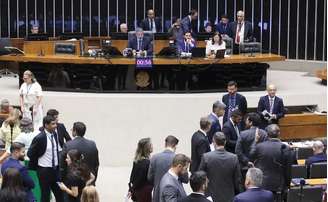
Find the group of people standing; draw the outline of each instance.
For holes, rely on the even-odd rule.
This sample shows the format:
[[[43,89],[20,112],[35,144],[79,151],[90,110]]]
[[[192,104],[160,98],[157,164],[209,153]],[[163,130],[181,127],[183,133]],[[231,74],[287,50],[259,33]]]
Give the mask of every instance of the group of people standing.
[[[237,85],[236,81],[230,81],[227,86],[228,93],[222,97],[222,101],[217,101],[213,104],[211,114],[200,119],[200,129],[191,136],[191,159],[183,154],[174,154],[179,141],[175,136],[168,136],[165,140],[165,148],[163,152],[151,156],[153,149],[150,138],[141,139],[138,143],[130,179],[129,195],[133,201],[152,202],[184,201],[182,202],[197,201],[232,202],[230,201],[246,202],[257,201],[270,202],[283,197],[283,192],[288,185],[289,167],[295,160],[295,154],[289,147],[284,145],[279,139],[280,130],[278,124],[279,119],[284,116],[284,107],[282,99],[276,96],[276,86],[268,85],[268,95],[261,97],[258,103],[257,112],[247,113],[247,101],[245,97],[237,92]],[[187,196],[182,183],[189,183],[193,191],[192,195]],[[188,177],[188,167],[191,173]]]

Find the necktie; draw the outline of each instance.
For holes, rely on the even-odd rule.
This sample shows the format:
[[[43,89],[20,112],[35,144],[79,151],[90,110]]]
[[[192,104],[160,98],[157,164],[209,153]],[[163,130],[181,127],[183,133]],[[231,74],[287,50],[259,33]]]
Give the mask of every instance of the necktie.
[[[231,112],[234,110],[235,106],[235,96],[231,95],[229,97],[228,115],[228,118],[232,117],[231,116]]]
[[[236,130],[237,137],[239,137],[239,130],[236,123],[235,125],[234,123],[235,132]]]
[[[239,36],[241,29],[241,25],[242,27],[241,23],[238,23],[237,26],[236,39],[235,43],[238,44],[240,43],[240,34]]]
[[[274,99],[272,98],[270,98],[270,112],[272,115],[273,109]]]
[[[51,139],[52,153],[52,168],[55,168],[55,156],[54,145],[55,147],[54,142],[54,134],[51,134]]]

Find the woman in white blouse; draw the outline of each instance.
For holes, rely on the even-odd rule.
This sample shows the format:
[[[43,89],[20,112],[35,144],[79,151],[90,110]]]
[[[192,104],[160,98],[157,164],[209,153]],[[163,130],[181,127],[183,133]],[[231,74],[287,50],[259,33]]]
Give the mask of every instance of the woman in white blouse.
[[[23,114],[23,117],[26,117],[32,119],[33,121],[34,130],[38,131],[41,126],[42,128],[42,123],[43,113],[41,101],[42,99],[42,89],[40,85],[36,80],[33,73],[28,70],[24,72],[23,77],[24,83],[21,85],[20,90],[20,100],[21,110]]]
[[[226,49],[226,45],[225,40],[224,42],[220,33],[217,32],[213,34],[212,40],[209,40],[206,45],[206,56],[209,58],[215,58],[217,50],[221,50]]]

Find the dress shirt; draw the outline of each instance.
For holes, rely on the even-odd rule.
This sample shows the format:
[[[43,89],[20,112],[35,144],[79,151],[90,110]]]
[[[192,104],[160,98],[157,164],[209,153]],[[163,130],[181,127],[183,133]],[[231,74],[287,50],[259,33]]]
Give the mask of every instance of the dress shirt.
[[[269,102],[270,110],[269,108],[271,115],[273,111],[274,102],[275,100],[275,96],[273,97],[267,96],[269,97]]]
[[[170,168],[169,171],[168,171],[170,175],[171,175],[177,180],[180,178],[175,174],[177,173],[174,173]]]
[[[156,33],[156,27],[155,20],[153,19],[149,19],[149,30],[153,32],[154,33]]]
[[[239,25],[241,25],[241,28],[239,32],[239,43],[245,42],[244,41],[244,28],[245,22],[240,23],[242,24],[237,23],[236,30],[236,36],[238,33]],[[237,36],[236,37],[237,39]]]
[[[206,45],[206,55],[210,55],[213,50],[215,55],[217,51],[217,50],[221,50],[226,49],[226,44],[223,40],[222,43],[221,45],[220,45],[216,43],[213,46],[212,41],[213,40],[209,40]]]
[[[47,145],[45,153],[38,159],[38,165],[42,167],[48,167],[52,168],[52,148],[54,152],[54,160],[55,166],[58,166],[58,161],[57,150],[56,146],[57,146],[56,142],[55,137],[53,137],[54,147],[53,149],[52,146],[51,139],[53,134],[49,133],[45,128],[45,132],[47,137]]]
[[[207,135],[205,131],[201,129],[198,130],[201,131],[206,138],[207,136]]]

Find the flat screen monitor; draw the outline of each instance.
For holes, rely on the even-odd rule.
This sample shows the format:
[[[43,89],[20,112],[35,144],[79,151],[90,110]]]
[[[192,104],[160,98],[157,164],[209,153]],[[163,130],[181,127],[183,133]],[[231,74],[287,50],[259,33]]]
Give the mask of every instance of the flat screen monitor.
[[[49,35],[46,33],[39,33],[37,34],[29,34],[27,35],[25,40],[30,41],[47,41],[49,39]]]
[[[61,33],[59,36],[60,40],[78,39],[77,40],[84,38],[83,37],[83,33],[81,32],[64,32],[66,33]]]
[[[118,33],[111,33],[111,39],[114,40],[128,40],[128,33],[116,32]]]
[[[195,37],[197,41],[206,40],[207,40],[212,37],[213,34],[212,33],[208,33],[202,32],[204,33],[197,33]]]
[[[167,33],[154,33],[154,39],[157,40],[165,40],[169,39],[169,36],[171,36]]]
[[[4,48],[6,47],[10,47],[11,46],[11,42],[9,38],[0,38],[0,55],[7,55],[11,53],[8,49]]]

